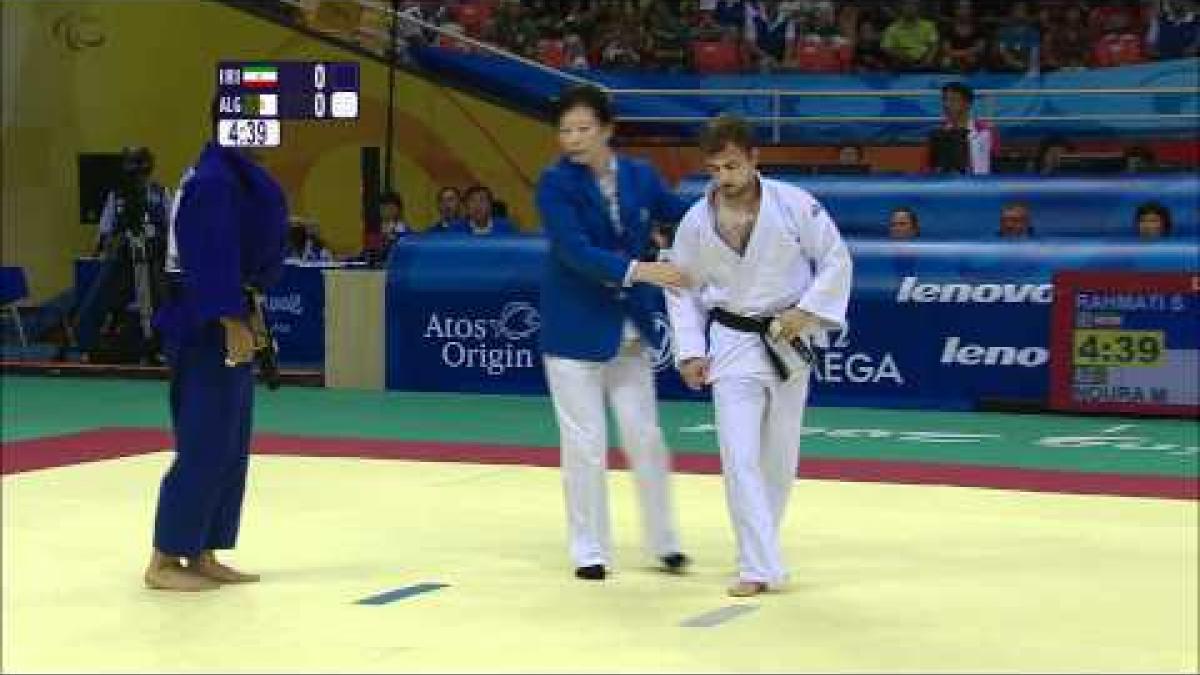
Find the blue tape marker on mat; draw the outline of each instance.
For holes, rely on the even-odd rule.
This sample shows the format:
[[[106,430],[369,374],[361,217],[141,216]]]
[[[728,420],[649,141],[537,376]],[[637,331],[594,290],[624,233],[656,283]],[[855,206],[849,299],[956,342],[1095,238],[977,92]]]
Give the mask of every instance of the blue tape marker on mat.
[[[730,605],[687,619],[679,624],[683,627],[714,627],[748,613],[754,611],[759,607],[756,605]]]
[[[385,592],[358,600],[355,604],[368,605],[381,605],[408,598],[420,594],[438,590],[449,586],[448,584],[438,583],[421,583]]]

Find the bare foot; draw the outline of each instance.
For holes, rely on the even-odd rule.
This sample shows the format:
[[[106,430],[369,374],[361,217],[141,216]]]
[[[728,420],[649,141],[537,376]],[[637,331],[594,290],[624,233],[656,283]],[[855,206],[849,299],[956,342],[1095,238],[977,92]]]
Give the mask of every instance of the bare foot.
[[[224,583],[250,583],[260,581],[261,575],[245,573],[219,562],[212,551],[207,551],[197,557],[188,559],[188,569],[213,581]]]
[[[740,581],[728,588],[727,593],[733,597],[751,597],[767,592],[768,588],[767,583],[750,581]]]
[[[219,588],[219,584],[211,579],[193,572],[186,568],[176,559],[168,557],[156,552],[144,574],[144,582],[149,589],[188,592],[212,590]]]

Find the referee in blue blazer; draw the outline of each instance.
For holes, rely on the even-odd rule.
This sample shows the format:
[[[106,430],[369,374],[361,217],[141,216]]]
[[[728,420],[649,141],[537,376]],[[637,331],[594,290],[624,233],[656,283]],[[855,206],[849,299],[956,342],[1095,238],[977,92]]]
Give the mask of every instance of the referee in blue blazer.
[[[661,305],[661,288],[685,287],[687,280],[671,263],[638,261],[650,247],[653,221],[676,223],[690,206],[671,192],[651,165],[639,160],[618,155],[609,147],[615,121],[607,94],[596,86],[584,85],[565,90],[557,108],[558,138],[564,156],[543,171],[535,192],[542,225],[551,245],[542,281],[540,346],[559,431],[570,553],[578,579],[603,580],[612,561],[606,482],[606,403],[612,407],[624,450],[636,477],[646,549],[667,572],[681,573],[690,561],[681,551],[669,489],[669,456],[657,416],[654,374],[649,354],[664,338],[653,329],[653,311]]]

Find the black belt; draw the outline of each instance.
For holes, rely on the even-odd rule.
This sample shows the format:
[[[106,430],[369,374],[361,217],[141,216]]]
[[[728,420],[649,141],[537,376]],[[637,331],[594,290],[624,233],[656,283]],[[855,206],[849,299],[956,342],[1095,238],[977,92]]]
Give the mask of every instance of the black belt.
[[[787,370],[783,363],[767,343],[769,326],[772,318],[758,318],[739,315],[719,307],[715,307],[709,313],[710,319],[729,328],[742,332],[758,334],[763,343],[764,349],[777,375],[782,379],[787,379]]]

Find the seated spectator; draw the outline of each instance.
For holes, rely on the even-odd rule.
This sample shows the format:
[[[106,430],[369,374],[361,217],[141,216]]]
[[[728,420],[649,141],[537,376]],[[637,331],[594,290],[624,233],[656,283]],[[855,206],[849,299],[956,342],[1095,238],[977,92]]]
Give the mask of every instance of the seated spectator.
[[[425,231],[432,234],[441,233],[464,232],[466,228],[462,215],[462,197],[460,192],[456,187],[445,186],[438,191],[437,202],[439,218],[427,227]]]
[[[538,41],[540,37],[537,26],[527,13],[523,4],[518,0],[504,0],[497,9],[489,23],[485,26],[483,34],[485,40],[515,54],[528,58],[536,58]]]
[[[1091,43],[1084,9],[1077,3],[1066,8],[1060,21],[1053,23],[1048,31],[1044,31],[1042,35],[1041,61],[1043,70],[1086,69],[1089,64]]]
[[[790,65],[803,72],[815,72],[834,73],[848,70],[852,60],[852,52],[849,40],[842,34],[832,8],[821,4],[821,9],[796,20],[797,41],[793,49],[794,61]]]
[[[794,61],[794,46],[796,38],[796,26],[791,17],[781,11],[779,0],[766,0],[747,9],[744,33],[744,40],[752,61],[762,73],[771,72],[778,69],[783,65]]]
[[[1093,50],[1093,65],[1099,67],[1113,67],[1144,62],[1144,56],[1141,38],[1131,27],[1132,20],[1127,12],[1114,12],[1107,16],[1104,35],[1097,41]]]
[[[974,15],[970,2],[961,1],[956,4],[955,14],[947,29],[943,33],[939,61],[942,71],[965,73],[973,72],[981,67],[986,49],[985,37]]]
[[[899,240],[905,240],[918,238],[920,234],[920,229],[918,216],[912,208],[906,207],[898,207],[893,210],[890,216],[888,234],[889,238]]]
[[[1035,59],[1040,49],[1040,33],[1029,11],[1029,4],[1023,0],[1012,3],[1008,20],[996,30],[993,43],[993,69],[1005,72],[1026,72],[1040,67],[1040,60]]]
[[[942,87],[943,122],[940,127],[931,134],[928,142],[929,166],[934,172],[946,173],[987,174],[991,172],[992,155],[998,145],[995,131],[990,123],[974,118],[972,112],[974,94],[971,88],[959,82],[951,82]]]
[[[1172,228],[1171,214],[1168,208],[1157,202],[1144,202],[1137,207],[1135,213],[1135,223],[1138,236],[1143,239],[1157,239],[1170,236]]]
[[[844,144],[839,147],[838,152],[837,164],[841,166],[860,166],[865,164],[865,154],[863,146],[859,144]]]
[[[412,234],[412,229],[404,219],[404,205],[401,196],[394,192],[385,192],[380,198],[380,228],[383,239],[383,250],[389,250],[398,239]]]
[[[1004,204],[1001,211],[998,235],[1005,239],[1027,239],[1031,237],[1033,232],[1029,207],[1027,203],[1020,201]]]
[[[921,15],[919,0],[903,0],[897,17],[884,31],[881,45],[883,50],[887,55],[894,69],[904,71],[932,70],[935,65],[939,40],[938,32],[934,23]]]
[[[746,4],[745,0],[716,0],[715,4],[712,11],[712,15],[716,23],[722,26],[735,28],[741,31],[745,25],[746,19]]]
[[[634,32],[625,29],[619,24],[613,24],[603,35],[600,39],[600,64],[602,68],[617,70],[638,68],[641,63],[641,56],[639,50],[640,31]]]
[[[332,253],[328,249],[318,235],[318,226],[316,222],[302,217],[293,216],[289,219],[290,223],[285,253],[285,259],[289,261],[313,262],[320,261],[329,261],[333,259]]]
[[[889,60],[881,45],[882,36],[878,25],[874,19],[867,17],[858,24],[853,60],[857,72],[873,72],[886,71],[889,66]]]
[[[466,191],[464,199],[466,203],[466,232],[472,235],[485,236],[512,235],[519,234],[513,223],[503,216],[498,216],[494,213],[492,193],[486,186],[476,185],[471,187]]]
[[[586,47],[581,36],[575,33],[570,33],[565,36],[563,41],[564,47],[564,67],[568,69],[585,70],[589,68],[588,56]]]
[[[1145,41],[1148,53],[1152,58],[1167,59],[1193,57],[1200,55],[1200,16],[1194,0],[1163,0],[1158,12],[1150,22]]]
[[[643,18],[643,23],[646,28],[644,35],[646,39],[645,51],[650,55],[649,61],[658,69],[673,72],[681,72],[687,64],[688,48],[690,34],[687,26],[666,3],[653,3],[646,8]]]
[[[1061,172],[1061,166],[1062,156],[1066,153],[1073,152],[1075,147],[1063,136],[1056,135],[1045,138],[1039,145],[1035,166],[1036,172],[1042,175],[1053,175]]]
[[[1129,173],[1133,174],[1151,172],[1155,170],[1156,166],[1156,161],[1153,153],[1150,149],[1143,146],[1133,146],[1126,149],[1123,154],[1124,166],[1124,173]]]

